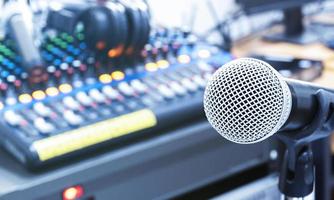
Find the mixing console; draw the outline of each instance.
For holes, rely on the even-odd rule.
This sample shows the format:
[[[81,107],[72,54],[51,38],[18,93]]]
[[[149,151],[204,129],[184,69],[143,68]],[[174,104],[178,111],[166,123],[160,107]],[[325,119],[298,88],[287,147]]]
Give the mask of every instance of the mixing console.
[[[115,52],[111,51],[107,52],[107,56],[103,56],[95,51],[91,51],[85,41],[85,35],[82,31],[78,31],[73,34],[51,30],[45,30],[40,50],[46,73],[32,78],[40,80],[30,81],[31,77],[22,65],[22,58],[18,55],[15,42],[9,38],[2,40],[0,47],[0,85],[1,95],[0,110],[1,141],[4,147],[21,162],[27,166],[34,167],[43,165],[72,155],[76,155],[105,145],[119,144],[134,137],[140,138],[142,134],[158,135],[161,130],[172,127],[203,116],[202,105],[202,96],[206,81],[214,71],[218,67],[232,59],[231,55],[215,47],[199,42],[195,42],[196,38],[192,34],[178,30],[173,30],[158,28],[151,31],[150,38],[139,55],[126,55],[114,58]]]

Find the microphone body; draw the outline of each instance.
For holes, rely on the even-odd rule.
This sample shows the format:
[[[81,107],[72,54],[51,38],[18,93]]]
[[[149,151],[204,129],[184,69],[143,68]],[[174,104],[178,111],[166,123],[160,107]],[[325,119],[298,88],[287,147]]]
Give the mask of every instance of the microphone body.
[[[312,192],[314,185],[314,174],[315,170],[314,165],[312,148],[311,143],[328,136],[334,128],[334,114],[333,110],[334,98],[334,90],[308,83],[284,78],[273,68],[269,64],[259,60],[250,58],[242,58],[227,63],[215,72],[206,87],[204,95],[204,110],[209,122],[216,131],[227,139],[235,143],[248,144],[259,142],[266,139],[279,131],[281,135],[279,138],[285,145],[286,149],[283,157],[283,161],[280,169],[279,188],[282,193],[288,197],[304,197],[308,195]],[[319,160],[319,166],[326,165]]]
[[[326,88],[305,82],[284,78],[269,64],[259,60],[250,58],[241,58],[227,63],[215,72],[207,84],[204,96],[204,108],[207,119],[215,130],[227,139],[233,142],[244,144],[249,144],[259,142],[280,131],[285,131],[289,132],[303,129],[314,120],[319,110],[319,103],[315,93],[321,89],[334,94],[334,90]]]
[[[314,84],[311,84],[306,82],[289,79],[286,79],[289,89],[291,93],[292,103],[290,114],[285,124],[281,127],[280,131],[288,131],[293,130],[300,129],[304,127],[310,123],[314,118],[318,109],[318,103],[315,97],[316,92],[321,89],[325,90],[334,94],[334,89],[325,88]]]

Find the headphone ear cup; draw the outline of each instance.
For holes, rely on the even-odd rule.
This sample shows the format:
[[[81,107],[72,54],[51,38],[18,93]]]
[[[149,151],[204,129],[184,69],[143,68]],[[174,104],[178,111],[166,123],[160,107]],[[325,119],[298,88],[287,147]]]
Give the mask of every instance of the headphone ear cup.
[[[140,13],[137,8],[133,5],[133,1],[123,0],[121,1],[120,1],[125,7],[126,10],[125,11],[127,19],[128,29],[128,37],[125,48],[125,53],[126,55],[130,55],[133,54],[134,51],[138,42],[140,35],[140,26],[141,18]]]
[[[89,8],[83,12],[79,19],[79,22],[82,22],[84,26],[84,30],[85,38],[86,42],[91,49],[95,49],[101,51],[108,49],[112,45],[114,36],[115,35],[112,31],[112,29],[115,25],[114,20],[111,15],[110,10],[104,6],[95,6]]]
[[[115,3],[116,8],[118,15],[118,20],[119,24],[118,29],[119,34],[117,40],[118,38],[118,43],[113,52],[108,52],[110,53],[109,55],[110,57],[115,56],[117,57],[122,55],[124,50],[125,45],[127,41],[128,35],[128,26],[125,11],[125,9],[123,5],[119,3]],[[112,54],[114,55],[111,55]]]
[[[109,31],[110,37],[109,39],[110,43],[108,47],[107,48],[108,53],[111,50],[115,49],[119,44],[119,38],[121,37],[120,22],[120,17],[119,12],[114,2],[107,2],[105,5],[105,7],[109,9],[110,19],[110,33]]]
[[[150,19],[148,11],[148,9],[145,3],[141,1],[137,1],[137,5],[140,11],[141,17],[141,36],[140,41],[139,41],[137,46],[137,50],[140,51],[144,48],[145,44],[147,44],[149,38],[150,30]]]

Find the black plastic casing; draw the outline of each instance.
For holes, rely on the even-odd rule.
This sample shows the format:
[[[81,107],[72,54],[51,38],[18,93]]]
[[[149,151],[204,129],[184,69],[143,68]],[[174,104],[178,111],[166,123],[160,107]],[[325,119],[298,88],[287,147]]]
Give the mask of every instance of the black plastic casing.
[[[317,85],[295,80],[287,79],[286,81],[291,92],[292,101],[292,105],[290,115],[288,119],[285,123],[281,128],[280,131],[288,131],[301,129],[307,126],[314,118],[317,112],[318,108],[318,103],[315,97],[316,93],[321,89],[334,93],[334,89],[325,88]]]

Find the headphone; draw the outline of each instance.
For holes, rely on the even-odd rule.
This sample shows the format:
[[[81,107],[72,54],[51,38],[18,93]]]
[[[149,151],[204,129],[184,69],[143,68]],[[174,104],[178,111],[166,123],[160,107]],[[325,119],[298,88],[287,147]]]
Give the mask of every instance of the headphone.
[[[107,1],[85,5],[86,6],[70,5],[65,6],[60,10],[50,11],[48,18],[48,26],[63,31],[73,33],[78,24],[82,24],[85,37],[85,41],[90,49],[100,52],[107,53],[108,57],[113,58],[123,55],[131,55],[136,54],[141,50],[148,41],[150,30],[150,16],[147,4],[140,0],[121,0],[117,1]]]

